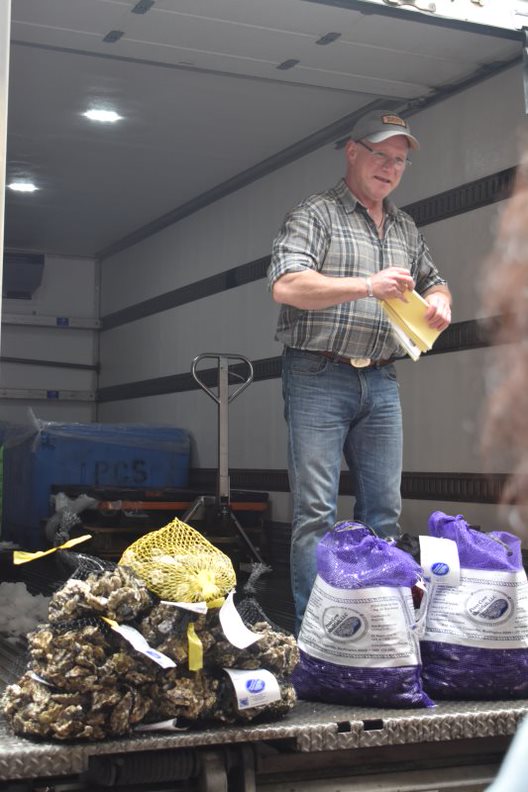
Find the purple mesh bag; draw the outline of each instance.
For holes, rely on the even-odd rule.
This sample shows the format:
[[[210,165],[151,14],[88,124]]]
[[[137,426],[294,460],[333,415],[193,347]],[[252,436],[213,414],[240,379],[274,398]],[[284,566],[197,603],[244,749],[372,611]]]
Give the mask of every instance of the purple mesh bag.
[[[421,707],[434,705],[422,689],[419,650],[411,592],[411,588],[421,576],[421,569],[411,556],[385,540],[376,537],[368,527],[356,522],[340,522],[322,538],[317,548],[317,576],[306,610],[299,635],[300,661],[293,673],[292,680],[299,698],[343,704],[388,707]]]
[[[461,583],[460,587],[434,585],[430,591],[424,639],[421,645],[424,688],[434,698],[503,700],[528,697],[528,585],[522,563],[520,539],[506,532],[483,533],[471,528],[461,515],[453,517],[437,511],[429,517],[429,531],[432,536],[454,540],[457,544],[461,570]]]

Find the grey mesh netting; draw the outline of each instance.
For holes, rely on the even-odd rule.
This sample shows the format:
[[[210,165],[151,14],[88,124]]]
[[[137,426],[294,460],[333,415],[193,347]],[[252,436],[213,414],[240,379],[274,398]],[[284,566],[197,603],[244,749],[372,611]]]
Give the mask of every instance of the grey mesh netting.
[[[429,517],[429,531],[432,536],[454,540],[457,544],[461,570],[461,587],[432,587],[428,609],[425,637],[421,645],[424,687],[433,698],[464,699],[497,699],[526,698],[528,694],[528,614],[526,577],[522,563],[520,540],[511,534],[499,531],[483,533],[471,528],[461,515],[455,517],[436,511]],[[441,640],[431,640],[435,627]]]
[[[279,632],[288,632],[275,623],[266,613],[258,601],[257,596],[257,585],[261,577],[272,571],[270,567],[262,563],[254,563],[251,567],[251,572],[249,577],[242,590],[242,597],[237,600],[236,607],[244,622],[248,625],[254,625],[259,622],[266,622],[275,630]]]
[[[421,576],[421,569],[409,554],[383,539],[376,537],[368,527],[356,522],[341,522],[323,537],[317,548],[317,576],[299,634],[300,662],[293,674],[293,682],[300,698],[355,705],[397,707],[420,707],[433,705],[421,685],[419,653],[411,593],[411,588]]]

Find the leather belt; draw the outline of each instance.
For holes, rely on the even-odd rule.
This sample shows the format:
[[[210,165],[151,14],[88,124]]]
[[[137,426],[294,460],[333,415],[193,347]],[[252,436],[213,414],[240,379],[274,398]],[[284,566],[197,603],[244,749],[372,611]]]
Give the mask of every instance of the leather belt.
[[[338,355],[331,352],[318,352],[324,357],[334,362],[360,369],[377,368],[385,366],[394,362],[393,358],[374,360],[367,358],[351,358]]]

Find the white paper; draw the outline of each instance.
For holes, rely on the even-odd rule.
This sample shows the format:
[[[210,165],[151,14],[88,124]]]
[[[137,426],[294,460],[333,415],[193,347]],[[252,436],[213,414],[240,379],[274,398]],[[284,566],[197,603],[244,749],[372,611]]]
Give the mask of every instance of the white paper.
[[[181,602],[161,600],[161,604],[177,607],[186,610],[200,614],[206,614],[208,609],[207,603],[205,601],[193,603],[185,602]]]
[[[281,699],[281,694],[278,681],[272,673],[265,669],[247,670],[232,669],[224,668],[231,680],[236,693],[239,710],[263,706]]]
[[[420,562],[426,578],[433,582],[456,587],[460,582],[460,565],[457,544],[454,540],[423,535],[419,536],[420,550]]]
[[[462,569],[460,585],[455,587],[436,584],[431,587],[424,640],[476,647],[498,649],[511,649],[528,648],[528,584],[525,571],[512,573]]]
[[[378,587],[354,589],[341,589],[333,587],[317,576],[303,619],[297,645],[310,656],[342,666],[369,667],[398,667],[419,664],[419,648],[415,628],[415,618],[411,592],[407,587]]]
[[[397,325],[389,317],[394,335],[396,336],[397,341],[401,344],[413,361],[417,361],[421,354],[421,350],[407,334]]]
[[[114,621],[103,617],[103,621],[107,622],[112,629],[119,634],[139,652],[151,659],[163,668],[171,668],[176,667],[176,663],[172,659],[160,652],[150,646],[142,634],[134,628],[129,625],[120,625]]]
[[[244,649],[258,641],[262,637],[262,633],[256,633],[248,628],[244,623],[239,613],[236,609],[233,598],[234,592],[230,592],[220,610],[219,615],[220,622],[225,636],[231,644],[240,649]]]
[[[177,719],[168,719],[170,720],[160,721],[155,723],[141,724],[134,727],[134,731],[187,731],[189,727],[181,727],[177,725]]]
[[[49,687],[53,687],[52,683],[49,682],[34,672],[30,670],[29,675],[33,680],[45,685]]]

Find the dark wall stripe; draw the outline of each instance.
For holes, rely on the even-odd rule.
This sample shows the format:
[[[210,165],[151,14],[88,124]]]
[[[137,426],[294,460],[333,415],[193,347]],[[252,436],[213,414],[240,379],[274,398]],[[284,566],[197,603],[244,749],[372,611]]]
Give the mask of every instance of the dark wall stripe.
[[[270,255],[260,258],[160,295],[103,317],[102,324],[103,331],[118,327],[127,323],[207,297],[241,285],[248,284],[265,277]],[[411,204],[403,208],[415,219],[418,226],[428,225],[503,200],[511,194],[516,169],[510,168]]]
[[[423,226],[483,207],[502,200],[510,196],[513,186],[515,174],[515,168],[510,168],[476,180],[438,194],[427,199],[416,202],[405,207],[406,211],[412,216],[418,226]]]
[[[173,375],[106,387],[99,389],[95,400],[101,403],[190,391],[201,388],[189,372]],[[253,361],[254,381],[259,381],[281,377],[281,356]],[[217,367],[199,370],[200,378],[209,387],[215,387],[217,380]],[[247,367],[243,364],[230,366],[230,371],[234,372],[233,384],[240,384],[240,378],[235,378],[237,374],[245,378],[247,374]]]
[[[471,473],[429,473],[405,472],[402,477],[402,497],[408,499],[495,504],[499,502],[508,475],[498,474],[491,475]]]
[[[98,390],[96,400],[101,403],[196,390],[200,387],[189,372],[179,374],[105,387]],[[470,320],[453,324],[438,339],[433,350],[427,355],[481,348],[490,345],[490,328],[495,320]],[[254,371],[254,381],[262,381],[281,377],[281,355],[252,362]],[[208,387],[214,387],[217,381],[217,367],[200,370],[200,376]],[[247,371],[244,364],[229,367],[231,371],[244,377]],[[236,377],[233,382],[241,382]]]
[[[4,356],[0,356],[0,362],[5,363],[9,363],[25,365],[61,368],[79,370],[88,370],[97,372],[101,367],[97,364],[84,364],[45,360],[21,358]]]
[[[468,320],[452,324],[438,338],[432,350],[426,354],[427,356],[449,352],[454,352],[482,348],[490,345],[493,331],[498,319],[494,318]]]
[[[270,259],[270,255],[258,259],[171,291],[108,315],[102,319],[102,329],[106,330],[191,302],[264,278]]]
[[[506,474],[447,473],[421,472],[403,472],[401,490],[403,499],[494,504],[498,503],[507,477]],[[274,492],[290,492],[287,469],[231,469],[230,474],[230,483],[232,488]],[[209,492],[215,492],[217,469],[193,468],[190,472],[190,486],[194,489]],[[344,470],[341,475],[340,488],[340,495],[354,495],[354,489],[351,474]]]

